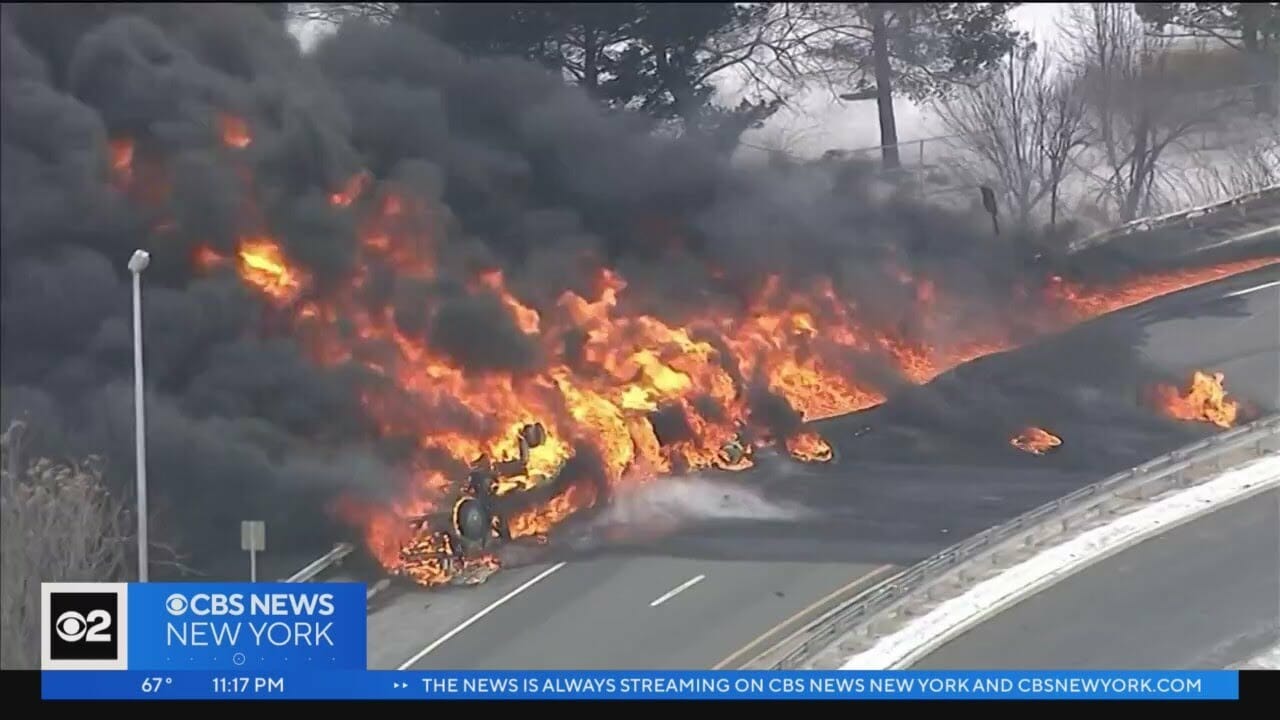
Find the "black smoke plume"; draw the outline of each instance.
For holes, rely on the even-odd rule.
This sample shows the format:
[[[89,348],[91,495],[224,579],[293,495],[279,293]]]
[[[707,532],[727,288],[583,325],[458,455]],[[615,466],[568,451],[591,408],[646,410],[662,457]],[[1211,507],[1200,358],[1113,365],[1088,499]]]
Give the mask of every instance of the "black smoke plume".
[[[634,307],[677,323],[712,303],[742,303],[769,273],[802,290],[826,275],[842,295],[858,299],[867,321],[896,326],[905,321],[900,287],[878,270],[883,260],[944,277],[948,287],[972,298],[995,297],[1011,278],[984,222],[872,197],[868,183],[847,168],[740,169],[707,146],[664,138],[640,117],[604,111],[583,93],[523,60],[468,58],[411,29],[349,24],[305,57],[293,39],[251,5],[6,5],[2,10],[3,218],[3,414],[33,416],[48,453],[103,453],[117,483],[133,474],[129,255],[146,247],[154,258],[143,278],[151,479],[176,541],[200,555],[234,549],[235,521],[252,515],[273,521],[273,548],[308,543],[329,533],[321,508],[338,491],[378,497],[397,491],[412,439],[381,434],[360,405],[361,389],[375,381],[357,361],[323,369],[310,361],[303,343],[277,329],[272,308],[228,272],[198,272],[193,259],[201,247],[231,256],[240,237],[265,231],[313,278],[316,295],[330,291],[357,269],[356,221],[328,198],[358,172],[440,203],[434,230],[442,263],[435,277],[404,277],[387,265],[368,268],[361,301],[370,308],[392,308],[401,333],[426,340],[471,372],[529,372],[542,360],[492,295],[473,286],[467,272],[499,267],[523,302],[545,310],[566,290],[588,292],[600,266],[625,275]],[[750,402],[776,431],[793,430],[799,416],[756,387]],[[133,139],[130,187],[123,190],[112,170],[121,136]],[[252,128],[253,144],[233,153],[223,140],[228,116]]]

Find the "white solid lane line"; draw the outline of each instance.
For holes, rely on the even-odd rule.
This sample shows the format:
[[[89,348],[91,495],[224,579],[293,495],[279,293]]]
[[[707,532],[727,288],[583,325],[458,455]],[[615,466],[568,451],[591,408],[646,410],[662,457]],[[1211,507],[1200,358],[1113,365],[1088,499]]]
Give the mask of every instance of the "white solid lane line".
[[[400,666],[397,670],[404,671],[438,647],[513,598],[565,566],[567,562],[561,562],[548,568],[489,605],[427,646]]]
[[[1272,287],[1280,284],[1280,281],[1273,281],[1241,290],[1234,291],[1223,296],[1225,297],[1234,297],[1248,294]]]
[[[649,606],[655,607],[665,602],[680,593],[705,579],[705,575],[700,574],[683,583],[651,602]]]
[[[1243,240],[1249,240],[1280,229],[1280,225],[1274,225],[1229,238],[1198,248],[1201,250],[1211,249]]]

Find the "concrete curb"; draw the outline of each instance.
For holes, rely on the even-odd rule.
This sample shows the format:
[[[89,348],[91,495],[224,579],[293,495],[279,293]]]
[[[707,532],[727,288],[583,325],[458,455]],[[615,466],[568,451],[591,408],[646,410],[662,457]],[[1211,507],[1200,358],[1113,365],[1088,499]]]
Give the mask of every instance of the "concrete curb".
[[[959,596],[944,602],[895,633],[880,639],[872,648],[850,658],[841,669],[905,669],[956,637],[1081,570],[1176,527],[1280,486],[1280,456],[1264,456],[1224,472],[1213,480],[1179,492],[1111,523],[1095,528],[1040,553],[975,586]]]

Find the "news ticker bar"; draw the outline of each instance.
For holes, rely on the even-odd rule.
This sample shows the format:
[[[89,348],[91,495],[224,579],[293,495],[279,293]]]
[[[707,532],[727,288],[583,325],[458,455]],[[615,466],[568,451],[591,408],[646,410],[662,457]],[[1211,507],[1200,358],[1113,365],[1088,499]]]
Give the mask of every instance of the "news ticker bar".
[[[325,700],[658,700],[922,700],[1097,700],[1101,699],[1164,700],[1239,700],[1240,674],[1236,671],[691,671],[493,671],[367,671],[230,673],[226,672],[46,671],[41,676],[43,700],[203,700],[236,699]]]

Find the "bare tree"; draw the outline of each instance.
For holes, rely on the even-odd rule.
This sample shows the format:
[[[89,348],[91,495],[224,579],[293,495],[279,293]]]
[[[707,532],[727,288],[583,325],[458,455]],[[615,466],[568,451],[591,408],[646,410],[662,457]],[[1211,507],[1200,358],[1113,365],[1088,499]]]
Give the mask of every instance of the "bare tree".
[[[961,88],[933,104],[948,131],[957,136],[958,144],[977,158],[982,169],[978,173],[992,178],[1020,223],[1027,224],[1043,201],[1049,200],[1049,223],[1056,226],[1062,183],[1075,168],[1072,162],[1086,144],[1088,133],[1083,96],[1069,75],[1054,73],[1049,53],[1030,46],[1014,50],[1004,65],[983,83]]]
[[[1280,186],[1280,137],[1268,135],[1255,139],[1252,143],[1227,149],[1225,161],[1215,158],[1206,158],[1204,162],[1194,163],[1188,178],[1181,184],[1186,188],[1189,196],[1185,201],[1193,205],[1201,205],[1228,197],[1233,197]]]
[[[1142,214],[1150,214],[1159,200],[1166,150],[1189,133],[1212,125],[1227,108],[1240,103],[1236,93],[1188,95],[1180,90],[1176,76],[1166,68],[1169,39],[1147,33],[1132,3],[1092,3],[1071,5],[1062,31],[1070,40],[1069,63],[1073,66],[1086,102],[1092,142],[1100,158],[1088,171],[1100,185],[1097,202],[1107,204],[1120,221],[1126,222]]]
[[[0,664],[5,669],[35,669],[39,663],[40,586],[41,582],[118,580],[126,574],[132,537],[129,531],[131,517],[122,498],[112,495],[103,484],[99,458],[91,457],[83,462],[60,464],[41,457],[27,462],[22,448],[23,422],[14,422],[0,437],[0,511],[4,553],[0,553],[0,633]]]
[[[1275,116],[1278,111],[1274,92],[1277,81],[1277,58],[1275,46],[1280,42],[1280,3],[1247,2],[1243,3],[1141,3],[1137,4],[1138,13],[1147,24],[1149,32],[1167,38],[1211,39],[1236,52],[1244,63],[1229,70],[1246,79],[1253,92],[1255,109],[1261,114]]]
[[[368,2],[366,3],[305,3],[291,4],[289,13],[291,17],[302,20],[315,20],[338,24],[348,19],[360,19],[378,22],[387,22],[394,18],[398,10],[399,3]]]

